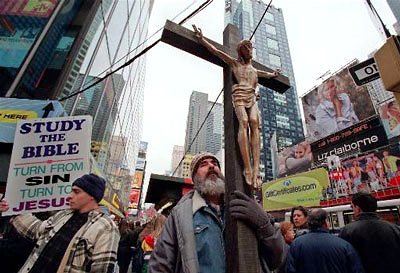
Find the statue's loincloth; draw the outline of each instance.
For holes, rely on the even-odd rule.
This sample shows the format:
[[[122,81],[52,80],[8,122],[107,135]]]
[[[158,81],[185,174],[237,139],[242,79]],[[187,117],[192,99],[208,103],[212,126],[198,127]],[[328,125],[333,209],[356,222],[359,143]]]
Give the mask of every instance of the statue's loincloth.
[[[246,108],[250,108],[255,104],[256,100],[255,89],[246,85],[234,84],[232,90],[232,102],[234,107],[239,106],[243,106]]]

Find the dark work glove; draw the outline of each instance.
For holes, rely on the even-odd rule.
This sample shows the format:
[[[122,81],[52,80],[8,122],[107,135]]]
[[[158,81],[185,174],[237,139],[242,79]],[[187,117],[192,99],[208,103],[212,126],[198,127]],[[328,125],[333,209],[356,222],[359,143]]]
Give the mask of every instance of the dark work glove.
[[[270,220],[268,215],[260,205],[254,200],[243,193],[236,190],[232,195],[232,199],[229,203],[229,209],[231,216],[235,218],[243,221],[248,224],[252,227],[257,229],[268,224]]]

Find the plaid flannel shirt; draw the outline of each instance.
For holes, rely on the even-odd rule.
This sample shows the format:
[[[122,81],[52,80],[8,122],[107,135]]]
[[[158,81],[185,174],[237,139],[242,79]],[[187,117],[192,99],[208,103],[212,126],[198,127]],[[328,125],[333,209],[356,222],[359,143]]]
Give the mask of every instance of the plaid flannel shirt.
[[[110,218],[102,213],[97,211],[90,211],[88,219],[80,233],[76,238],[72,246],[71,252],[65,268],[64,273],[81,273],[85,272],[108,273],[112,273],[116,262],[117,251],[120,235],[116,226]],[[12,219],[12,223],[18,232],[22,235],[26,237],[37,241],[36,246],[19,273],[28,273],[44,248],[47,243],[68,220],[72,216],[73,210],[65,210],[59,212],[45,221],[41,221],[31,214],[24,214],[17,216]]]

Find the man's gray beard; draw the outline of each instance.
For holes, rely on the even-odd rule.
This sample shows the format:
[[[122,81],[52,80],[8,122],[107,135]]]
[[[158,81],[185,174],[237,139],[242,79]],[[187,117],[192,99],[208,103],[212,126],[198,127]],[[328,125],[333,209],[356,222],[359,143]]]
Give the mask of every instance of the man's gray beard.
[[[212,180],[208,178],[204,179],[199,178],[197,175],[193,178],[194,182],[194,188],[203,196],[217,196],[221,195],[225,193],[225,187],[224,176],[220,173],[217,179],[216,180]]]

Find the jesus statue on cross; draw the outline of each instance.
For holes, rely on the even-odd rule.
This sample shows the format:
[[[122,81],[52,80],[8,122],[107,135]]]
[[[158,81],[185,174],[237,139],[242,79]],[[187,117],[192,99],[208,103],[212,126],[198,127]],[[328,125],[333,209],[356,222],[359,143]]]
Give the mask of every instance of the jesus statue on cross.
[[[244,166],[243,175],[247,184],[251,186],[255,189],[259,189],[262,183],[259,170],[260,160],[260,116],[258,107],[256,101],[256,95],[255,91],[258,81],[258,77],[267,78],[274,78],[279,76],[280,70],[276,70],[272,73],[255,69],[252,64],[252,43],[248,40],[244,40],[239,43],[237,47],[238,59],[232,57],[224,52],[219,50],[204,38],[201,29],[193,25],[196,36],[201,44],[207,48],[212,53],[230,66],[236,79],[237,83],[232,86],[232,100],[233,104],[239,124],[238,135],[238,142]],[[250,126],[250,144],[248,132]],[[251,154],[252,158],[253,166],[251,166]]]

